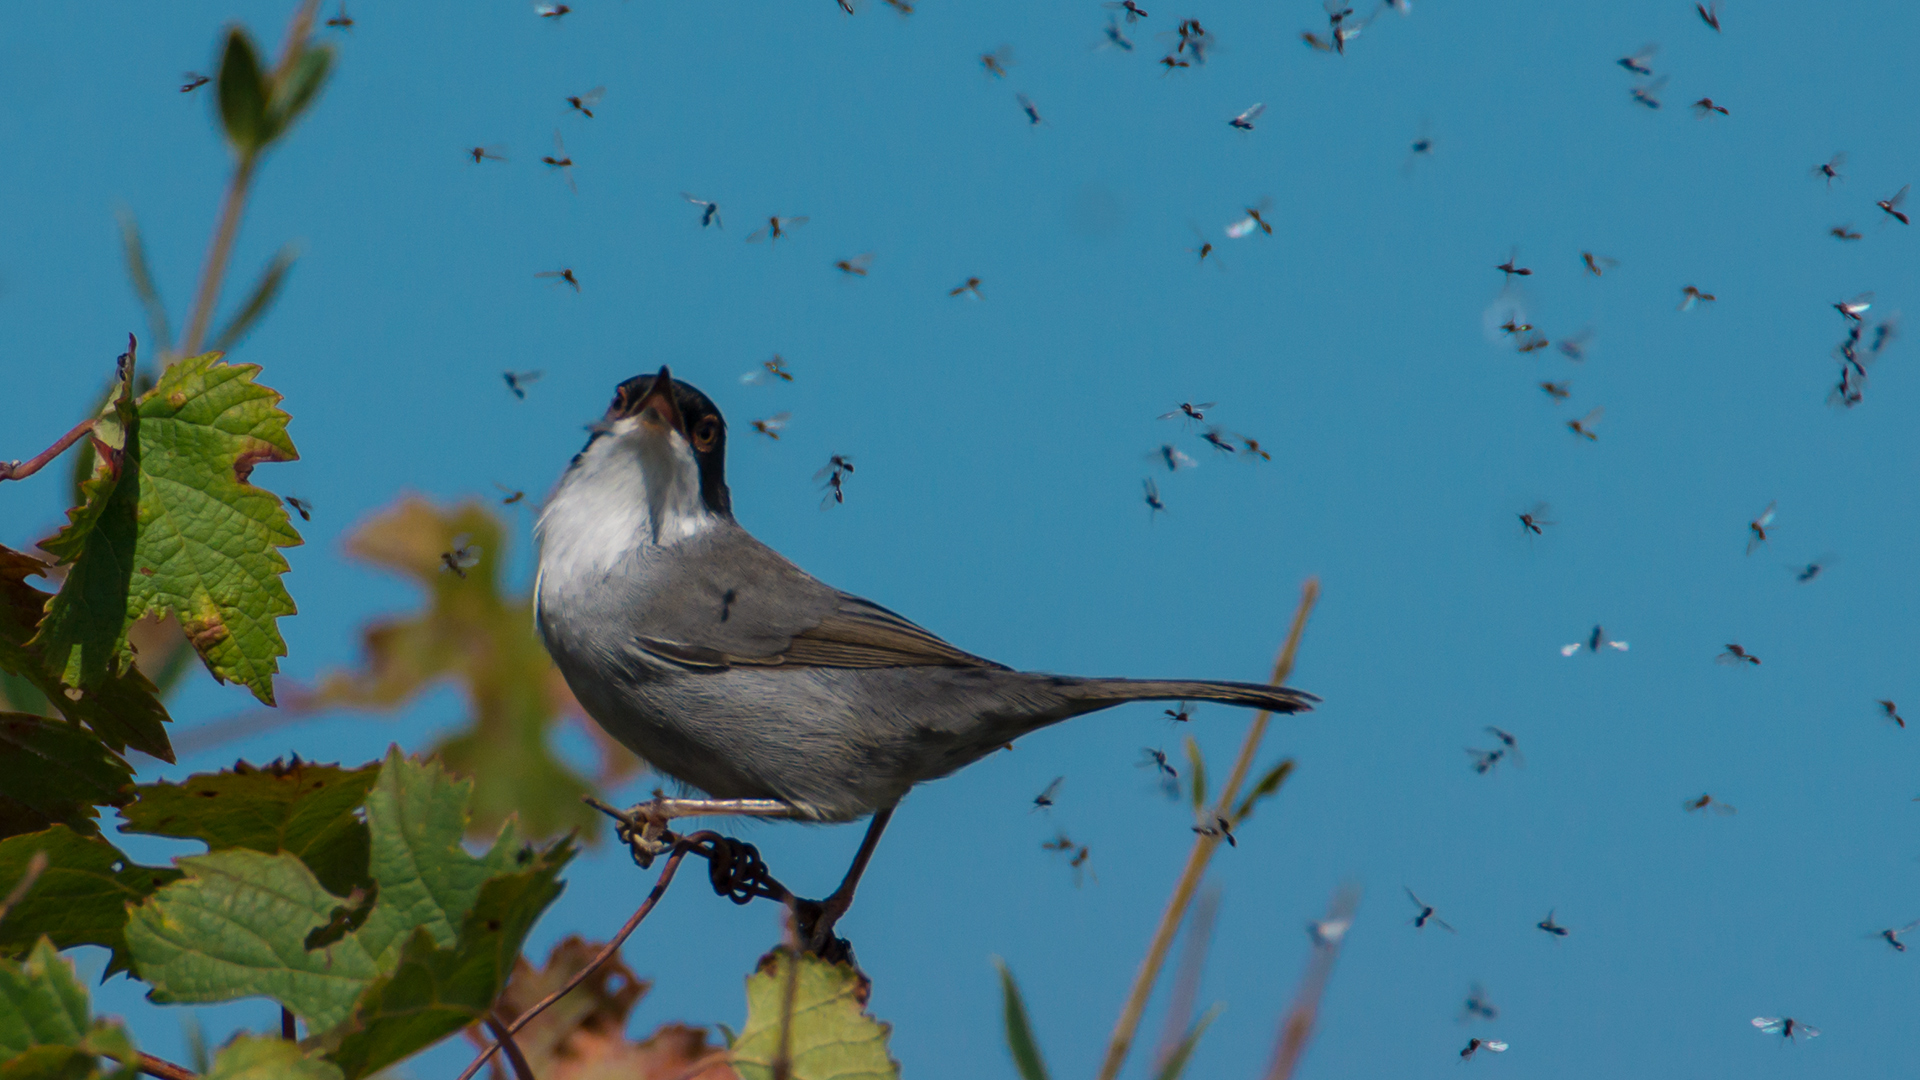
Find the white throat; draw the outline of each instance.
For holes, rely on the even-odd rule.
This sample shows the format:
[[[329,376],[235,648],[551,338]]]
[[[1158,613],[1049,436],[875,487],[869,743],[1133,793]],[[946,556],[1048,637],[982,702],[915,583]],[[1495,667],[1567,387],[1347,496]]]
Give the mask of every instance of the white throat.
[[[647,547],[671,545],[699,535],[722,522],[701,500],[699,466],[687,439],[670,429],[630,418],[616,421],[608,433],[593,440],[562,479],[542,511],[536,529],[542,579],[606,575],[631,556]]]

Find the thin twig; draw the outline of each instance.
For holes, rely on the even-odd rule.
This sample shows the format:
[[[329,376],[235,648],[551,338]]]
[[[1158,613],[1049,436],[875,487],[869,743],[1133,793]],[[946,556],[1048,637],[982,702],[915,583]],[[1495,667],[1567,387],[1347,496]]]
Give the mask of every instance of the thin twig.
[[[4,922],[7,915],[13,907],[21,902],[48,866],[49,858],[44,848],[36,851],[29,861],[24,874],[9,893],[4,901],[0,901],[0,922]]]
[[[532,1068],[511,1034],[495,1015],[487,1016],[486,1025],[494,1035],[498,1044],[503,1048],[518,1080],[537,1080]]]
[[[624,942],[655,907],[671,883],[682,860],[693,849],[690,841],[681,841],[662,869],[659,879],[644,901],[615,936],[587,965],[560,988],[530,1007],[506,1028],[509,1035],[517,1032],[538,1015],[587,979],[600,966],[616,953]],[[501,1047],[498,1040],[483,1049],[456,1080],[470,1080],[492,1057]]]
[[[138,1065],[140,1072],[166,1080],[199,1080],[199,1074],[178,1065],[143,1052],[138,1055]]]
[[[1291,1007],[1283,1022],[1266,1080],[1290,1080],[1313,1032],[1319,1005],[1358,903],[1358,891],[1352,888],[1344,888],[1335,895],[1326,919],[1319,925],[1340,927],[1339,932],[1320,937]]]
[[[1159,923],[1114,1030],[1097,1080],[1115,1080],[1126,1058],[1148,1000],[1180,924],[1222,835],[1198,832],[1190,855]],[[1272,713],[1259,711],[1248,730],[1232,772],[1220,792],[1215,811],[1216,818],[1225,819],[1265,734]],[[1274,666],[1271,684],[1280,687],[1291,674],[1298,645],[1319,591],[1317,578],[1308,579],[1287,638]]]
[[[90,418],[79,423],[48,448],[29,460],[23,461],[0,462],[0,481],[23,479],[34,474],[57,457],[94,428],[97,418]]]
[[[1186,920],[1186,938],[1163,1028],[1160,1044],[1153,1057],[1153,1071],[1158,1074],[1177,1051],[1191,1027],[1201,979],[1206,963],[1220,901],[1220,890],[1216,887],[1204,894]]]

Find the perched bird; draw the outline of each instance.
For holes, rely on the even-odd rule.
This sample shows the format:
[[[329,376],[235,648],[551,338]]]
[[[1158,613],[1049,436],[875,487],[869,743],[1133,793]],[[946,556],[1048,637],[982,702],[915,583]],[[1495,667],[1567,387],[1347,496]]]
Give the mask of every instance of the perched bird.
[[[663,368],[621,382],[606,413],[559,481],[539,518],[535,621],[545,644],[584,710],[656,769],[715,798],[777,800],[769,815],[839,823],[871,815],[867,852],[901,798],[918,783],[945,776],[1031,732],[1078,715],[1138,700],[1219,702],[1284,713],[1309,710],[1316,697],[1293,689],[1234,682],[1073,677],[1014,670],[957,648],[886,608],[819,582],[753,537],[735,521],[725,475],[726,421],[710,399]]]

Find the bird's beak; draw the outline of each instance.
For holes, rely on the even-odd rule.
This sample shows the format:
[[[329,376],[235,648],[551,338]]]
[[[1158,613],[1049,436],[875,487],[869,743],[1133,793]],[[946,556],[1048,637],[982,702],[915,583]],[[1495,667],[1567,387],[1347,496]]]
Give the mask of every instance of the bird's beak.
[[[668,366],[664,365],[656,375],[652,384],[641,396],[637,414],[643,423],[656,423],[685,435],[684,422],[674,400],[673,379]]]

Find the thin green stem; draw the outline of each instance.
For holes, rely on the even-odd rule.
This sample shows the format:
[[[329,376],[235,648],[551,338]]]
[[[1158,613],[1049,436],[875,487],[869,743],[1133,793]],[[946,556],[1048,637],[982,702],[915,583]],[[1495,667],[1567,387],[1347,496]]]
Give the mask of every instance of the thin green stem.
[[[1115,1080],[1130,1049],[1149,998],[1186,911],[1222,836],[1199,833],[1148,949],[1112,1035],[1097,1080]],[[1218,797],[1215,814],[1224,819],[1250,769],[1272,714],[1262,710],[1249,727],[1233,770]],[[1275,663],[1271,683],[1281,687],[1290,675],[1301,636],[1319,592],[1317,577],[1306,582],[1288,637]]]
[[[179,356],[197,355],[216,305],[251,185],[257,159],[249,153],[237,163],[223,202],[220,218],[207,257],[187,328],[180,344]]]

